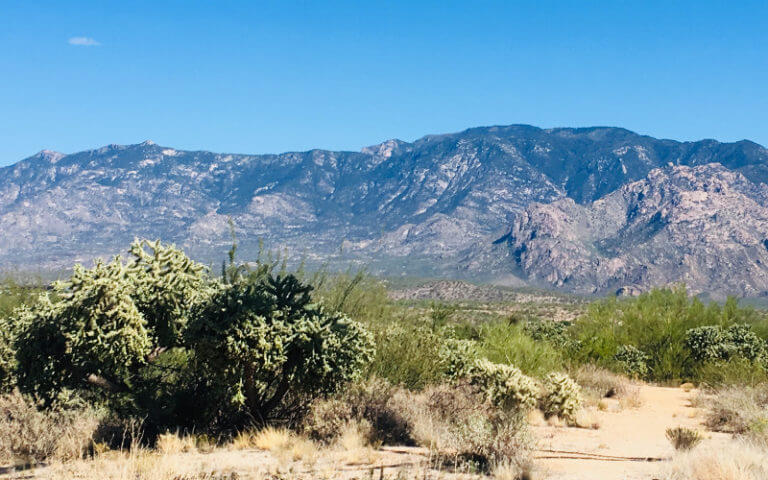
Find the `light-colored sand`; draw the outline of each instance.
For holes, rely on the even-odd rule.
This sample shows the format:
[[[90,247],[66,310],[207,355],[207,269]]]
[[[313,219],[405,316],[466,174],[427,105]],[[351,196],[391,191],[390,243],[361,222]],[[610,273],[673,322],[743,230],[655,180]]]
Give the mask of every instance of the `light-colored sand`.
[[[680,388],[641,386],[639,392],[641,403],[638,408],[622,408],[617,400],[604,399],[605,411],[594,409],[594,413],[601,427],[596,430],[546,426],[538,426],[533,428],[539,442],[535,456],[539,470],[537,478],[564,480],[628,480],[657,478],[674,451],[665,434],[667,428],[681,426],[700,430],[706,437],[704,442],[727,442],[729,435],[707,432],[703,425],[704,413],[690,404],[697,391],[686,392]]]

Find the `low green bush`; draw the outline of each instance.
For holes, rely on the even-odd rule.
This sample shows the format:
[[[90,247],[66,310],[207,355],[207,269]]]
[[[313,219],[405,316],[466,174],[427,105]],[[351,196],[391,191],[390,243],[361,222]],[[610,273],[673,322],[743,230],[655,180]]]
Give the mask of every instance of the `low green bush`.
[[[563,352],[555,346],[545,341],[535,340],[526,333],[522,325],[514,325],[503,322],[495,322],[481,327],[478,349],[480,355],[494,363],[513,365],[526,374],[537,377],[542,377],[552,371],[562,369],[566,361]]]

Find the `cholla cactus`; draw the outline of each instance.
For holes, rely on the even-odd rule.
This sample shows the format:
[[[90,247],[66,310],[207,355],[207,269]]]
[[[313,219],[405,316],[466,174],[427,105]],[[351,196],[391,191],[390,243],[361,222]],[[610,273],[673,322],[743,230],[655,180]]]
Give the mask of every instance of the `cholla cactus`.
[[[473,341],[460,339],[448,338],[442,344],[439,352],[440,358],[444,373],[450,381],[455,382],[468,376],[471,370],[478,358],[478,354]]]
[[[734,324],[725,329],[719,326],[704,326],[688,330],[686,335],[685,344],[694,359],[702,362],[718,360],[726,361],[734,357],[740,357],[751,361],[764,362],[768,361],[768,346],[765,341],[752,331],[750,325],[744,324]]]
[[[686,333],[685,345],[690,351],[693,358],[698,361],[708,361],[727,358],[726,340],[721,327],[712,325],[714,326],[704,326],[688,330]]]
[[[544,380],[541,402],[541,408],[544,414],[549,417],[555,415],[566,420],[571,421],[574,417],[581,404],[581,387],[565,373],[554,372],[547,375]]]
[[[43,295],[34,307],[18,310],[16,322],[20,331],[16,337],[19,385],[25,390],[33,392],[49,402],[64,388],[80,388],[87,383],[103,391],[125,393],[131,390],[139,371],[163,352],[178,345],[190,309],[212,291],[212,284],[205,274],[205,268],[191,260],[178,249],[161,243],[136,240],[131,247],[132,261],[125,264],[119,256],[107,263],[100,260],[90,270],[76,264],[68,281],[54,283],[55,297]]]
[[[267,285],[261,282],[240,281],[223,287],[195,312],[185,333],[186,343],[194,349],[198,359],[216,373],[217,395],[225,396],[235,408],[242,410],[253,418],[268,419],[286,410],[295,409],[318,395],[333,393],[346,383],[359,377],[365,364],[371,360],[375,352],[373,337],[362,325],[341,314],[328,312],[320,305],[311,303],[308,286],[290,275],[283,277],[267,277]]]
[[[535,407],[537,400],[537,386],[534,380],[524,374],[515,366],[493,363],[485,359],[475,361],[469,372],[468,377],[471,383],[479,387],[491,402],[504,409],[525,411]]]
[[[631,376],[637,378],[642,378],[648,374],[648,368],[647,364],[650,358],[641,350],[631,345],[624,345],[619,347],[617,352],[614,356],[614,359],[622,365],[626,373]]]

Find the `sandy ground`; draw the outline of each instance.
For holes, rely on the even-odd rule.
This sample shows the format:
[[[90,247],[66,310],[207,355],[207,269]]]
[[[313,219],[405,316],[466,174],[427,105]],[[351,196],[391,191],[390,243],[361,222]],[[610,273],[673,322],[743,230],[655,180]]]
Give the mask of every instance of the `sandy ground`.
[[[640,405],[635,408],[622,408],[617,400],[603,399],[605,410],[593,410],[601,428],[595,430],[589,429],[542,426],[533,427],[540,444],[535,454],[539,478],[562,480],[627,480],[659,478],[666,462],[672,455],[674,451],[665,434],[667,428],[680,426],[701,430],[705,435],[705,442],[728,442],[729,435],[707,432],[703,425],[704,413],[690,404],[697,391],[686,392],[680,388],[641,386],[639,390]]]

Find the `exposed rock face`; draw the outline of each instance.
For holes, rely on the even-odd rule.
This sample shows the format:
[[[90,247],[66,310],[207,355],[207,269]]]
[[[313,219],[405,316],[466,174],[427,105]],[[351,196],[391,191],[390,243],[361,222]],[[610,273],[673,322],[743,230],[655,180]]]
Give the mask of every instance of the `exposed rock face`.
[[[751,182],[741,173],[730,171],[717,163],[695,167],[678,166],[652,170],[645,179],[625,185],[618,190],[586,205],[578,205],[571,199],[563,199],[550,204],[534,203],[516,218],[509,233],[501,240],[510,250],[510,260],[528,279],[537,283],[585,293],[612,291],[631,295],[655,285],[684,282],[695,292],[705,292],[721,295],[732,293],[751,296],[764,294],[768,287],[768,186]]]
[[[501,280],[515,286],[528,274],[535,282],[576,290],[590,290],[590,278],[598,291],[657,280],[636,266],[639,260],[606,253],[594,254],[580,236],[598,223],[619,230],[621,211],[605,210],[606,219],[584,213],[586,206],[629,183],[644,178],[652,169],[674,165],[700,166],[719,161],[729,172],[740,172],[756,184],[768,182],[768,150],[749,141],[726,144],[713,141],[681,142],[654,139],[617,128],[547,129],[520,125],[470,129],[456,134],[427,136],[412,143],[392,140],[354,152],[313,151],[275,155],[243,155],[182,151],[148,142],[126,146],[115,145],[69,155],[46,151],[0,170],[0,267],[15,265],[51,268],[119,252],[135,235],[176,242],[204,261],[218,262],[225,257],[229,242],[228,219],[235,221],[243,261],[253,257],[261,237],[270,248],[285,247],[292,254],[319,261],[333,255],[363,260],[377,272],[445,275]],[[565,225],[550,234],[568,248],[554,250],[549,260],[541,259],[511,272],[512,251],[494,243],[522,211],[530,218],[531,229],[541,214],[526,209],[533,203],[555,202]],[[634,238],[628,229],[600,247],[607,253],[626,247]],[[575,258],[601,260],[599,271],[590,273],[591,266],[566,267]],[[710,267],[697,263],[691,266],[691,275]],[[766,204],[761,198],[747,195],[757,206]],[[587,226],[576,214],[592,219]],[[585,279],[576,289],[575,277]],[[668,236],[677,233],[665,227]]]

